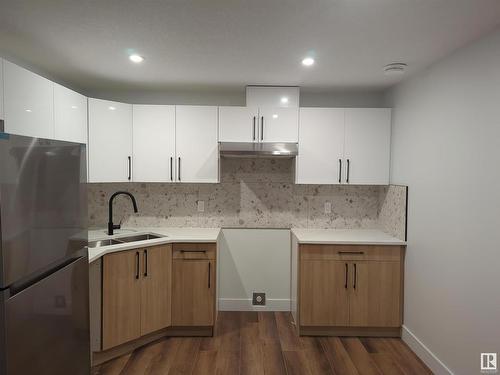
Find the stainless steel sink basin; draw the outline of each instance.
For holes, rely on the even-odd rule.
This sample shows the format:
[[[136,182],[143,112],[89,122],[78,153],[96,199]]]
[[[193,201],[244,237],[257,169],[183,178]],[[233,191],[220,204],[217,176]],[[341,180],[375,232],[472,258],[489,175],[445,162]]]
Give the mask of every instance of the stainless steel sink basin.
[[[113,239],[106,239],[104,240],[92,241],[88,243],[88,247],[90,248],[94,248],[99,247],[113,245],[117,244],[121,244],[124,242]]]
[[[163,236],[160,236],[152,234],[138,234],[140,235],[136,235],[130,236],[117,238],[117,240],[123,243],[133,242],[160,238]]]

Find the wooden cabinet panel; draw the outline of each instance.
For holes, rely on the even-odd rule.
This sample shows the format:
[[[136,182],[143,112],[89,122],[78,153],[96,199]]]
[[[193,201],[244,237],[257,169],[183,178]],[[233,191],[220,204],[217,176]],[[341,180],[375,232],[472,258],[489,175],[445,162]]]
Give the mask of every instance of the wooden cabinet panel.
[[[141,281],[138,273],[139,251],[134,250],[105,255],[103,258],[103,280],[102,291],[103,295],[102,318],[102,342],[103,350],[116,346],[139,337],[141,332]]]
[[[171,325],[171,280],[172,258],[172,245],[166,245],[162,246],[157,246],[141,250],[142,264],[142,274],[141,279],[142,283],[141,298],[141,335],[145,335],[152,332],[165,328]]]
[[[350,326],[363,327],[397,327],[401,325],[401,267],[399,262],[355,262],[350,265],[351,269],[351,285],[349,298],[350,312]]]
[[[300,307],[299,313],[301,325],[308,326],[343,326],[348,325],[348,290],[346,287],[348,269],[346,269],[347,263],[335,261],[311,260],[302,260],[300,267],[300,295],[299,299]]]
[[[176,259],[216,259],[216,243],[179,243],[173,245],[173,258]]]
[[[306,245],[301,245],[300,258],[306,260],[333,260],[352,261],[373,260],[400,261],[403,250],[401,246],[385,245],[337,245],[310,244]]]
[[[172,324],[175,326],[211,326],[214,322],[215,294],[215,260],[191,260],[173,259],[173,266],[172,291]]]

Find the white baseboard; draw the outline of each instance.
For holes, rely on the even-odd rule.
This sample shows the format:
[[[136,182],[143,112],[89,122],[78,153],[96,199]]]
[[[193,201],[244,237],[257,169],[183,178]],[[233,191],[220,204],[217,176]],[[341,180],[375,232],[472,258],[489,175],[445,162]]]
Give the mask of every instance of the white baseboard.
[[[219,311],[291,311],[290,299],[266,299],[266,306],[252,306],[252,299],[241,299],[219,298]]]
[[[416,354],[436,375],[454,375],[452,371],[427,347],[405,326],[403,324],[402,331],[402,339]]]

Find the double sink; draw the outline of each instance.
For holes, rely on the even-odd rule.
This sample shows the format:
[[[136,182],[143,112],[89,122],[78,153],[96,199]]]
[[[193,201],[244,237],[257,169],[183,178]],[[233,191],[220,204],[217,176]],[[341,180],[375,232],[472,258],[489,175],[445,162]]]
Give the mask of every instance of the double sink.
[[[153,234],[139,234],[135,235],[117,238],[92,241],[88,242],[88,248],[95,248],[105,246],[134,242],[147,240],[156,239],[164,237],[165,236],[160,236]]]

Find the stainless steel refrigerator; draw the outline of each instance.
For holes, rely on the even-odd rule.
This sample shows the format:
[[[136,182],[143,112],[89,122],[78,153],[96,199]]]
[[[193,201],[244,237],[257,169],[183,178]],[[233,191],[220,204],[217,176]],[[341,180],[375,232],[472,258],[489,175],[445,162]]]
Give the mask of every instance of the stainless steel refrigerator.
[[[87,213],[86,188],[86,152],[85,145],[73,143],[12,135],[0,132],[0,374],[4,375],[77,375],[90,373],[89,317],[88,296],[88,264],[86,222]]]

